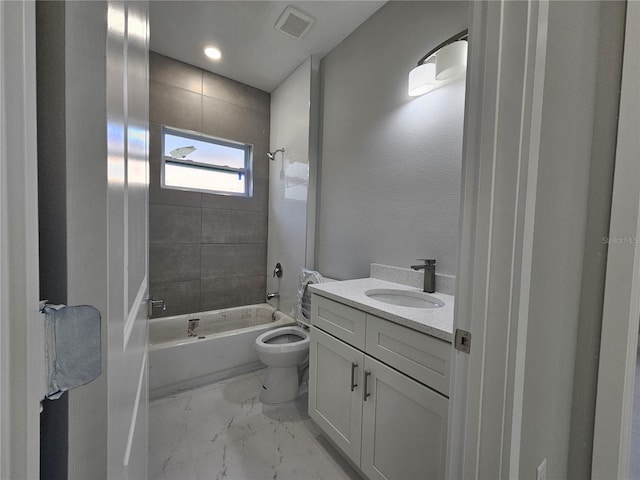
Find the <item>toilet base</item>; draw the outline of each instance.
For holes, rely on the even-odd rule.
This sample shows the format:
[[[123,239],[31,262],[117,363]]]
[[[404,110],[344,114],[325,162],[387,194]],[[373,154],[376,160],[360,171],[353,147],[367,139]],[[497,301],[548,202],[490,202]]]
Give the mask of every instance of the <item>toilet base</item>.
[[[268,367],[265,376],[261,392],[258,399],[263,403],[268,404],[272,404],[288,402],[297,398],[299,396],[298,365],[291,367]]]

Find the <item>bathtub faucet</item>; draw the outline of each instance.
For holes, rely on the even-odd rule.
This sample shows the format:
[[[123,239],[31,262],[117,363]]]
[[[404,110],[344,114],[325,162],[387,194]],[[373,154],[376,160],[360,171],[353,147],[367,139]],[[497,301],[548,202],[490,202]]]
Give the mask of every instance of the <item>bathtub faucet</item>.
[[[278,292],[273,292],[271,293],[267,293],[266,298],[268,299],[266,300],[271,300],[275,298],[278,299],[280,298],[280,293]]]

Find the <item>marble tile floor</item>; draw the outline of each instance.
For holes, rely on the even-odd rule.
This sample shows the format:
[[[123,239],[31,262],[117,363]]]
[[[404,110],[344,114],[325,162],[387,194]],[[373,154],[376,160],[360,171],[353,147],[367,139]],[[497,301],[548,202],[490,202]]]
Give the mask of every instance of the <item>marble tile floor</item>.
[[[255,372],[151,402],[149,410],[149,479],[187,480],[361,480],[358,475],[324,438],[307,413],[307,399],[306,395],[293,402],[276,406],[262,405],[258,399],[264,370]]]

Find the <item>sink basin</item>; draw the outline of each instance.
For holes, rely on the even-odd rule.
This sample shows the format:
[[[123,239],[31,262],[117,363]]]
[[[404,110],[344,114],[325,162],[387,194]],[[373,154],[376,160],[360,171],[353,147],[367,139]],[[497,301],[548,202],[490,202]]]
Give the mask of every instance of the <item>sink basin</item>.
[[[373,289],[365,292],[365,295],[374,300],[393,305],[415,308],[428,309],[439,308],[445,306],[444,302],[430,295],[420,292],[409,291],[393,289]]]

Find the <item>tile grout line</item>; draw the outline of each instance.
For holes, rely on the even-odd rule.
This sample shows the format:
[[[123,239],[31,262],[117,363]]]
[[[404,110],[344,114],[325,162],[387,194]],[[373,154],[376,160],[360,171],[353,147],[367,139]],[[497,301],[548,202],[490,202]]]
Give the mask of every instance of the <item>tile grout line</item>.
[[[176,85],[150,76],[150,81],[162,85],[162,86],[176,89],[196,95],[199,95],[202,99],[206,98],[218,101],[241,109],[250,111],[251,113],[255,113],[262,116],[270,117],[270,111],[264,111],[245,105],[241,104],[218,97],[204,94],[204,80],[203,78],[202,92],[198,92],[191,89]],[[154,121],[152,123],[158,123],[160,122]]]

